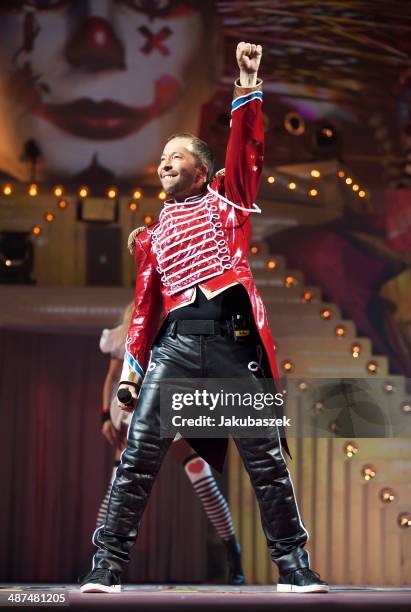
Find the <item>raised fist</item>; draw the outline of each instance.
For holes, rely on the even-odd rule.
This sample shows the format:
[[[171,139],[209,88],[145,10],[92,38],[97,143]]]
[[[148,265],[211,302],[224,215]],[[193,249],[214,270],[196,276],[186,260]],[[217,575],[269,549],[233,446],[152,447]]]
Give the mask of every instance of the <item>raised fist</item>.
[[[237,60],[240,71],[250,74],[254,74],[257,73],[260,63],[262,55],[262,46],[244,42],[240,42],[237,46],[236,55]]]

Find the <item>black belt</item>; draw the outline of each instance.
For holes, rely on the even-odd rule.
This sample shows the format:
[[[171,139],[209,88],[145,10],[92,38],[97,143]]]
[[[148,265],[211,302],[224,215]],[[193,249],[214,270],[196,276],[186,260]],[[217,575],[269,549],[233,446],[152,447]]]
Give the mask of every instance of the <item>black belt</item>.
[[[245,329],[236,329],[232,321],[226,321],[186,319],[184,320],[169,321],[164,330],[162,335],[169,335],[175,337],[176,334],[183,335],[226,335],[228,334],[239,337],[243,336],[249,336],[251,333],[251,324],[241,326]]]

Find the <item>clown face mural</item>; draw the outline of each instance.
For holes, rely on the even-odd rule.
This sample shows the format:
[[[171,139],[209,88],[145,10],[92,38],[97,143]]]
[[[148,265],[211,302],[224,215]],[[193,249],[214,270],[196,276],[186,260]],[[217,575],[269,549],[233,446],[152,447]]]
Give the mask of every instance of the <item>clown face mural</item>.
[[[175,0],[7,0],[0,3],[0,169],[16,178],[27,179],[27,171],[20,158],[25,142],[34,140],[42,152],[41,178],[86,176],[88,169],[126,179],[142,174],[157,161],[166,137],[176,130],[197,132],[202,106],[214,93],[219,77],[216,48],[218,35],[212,2]]]

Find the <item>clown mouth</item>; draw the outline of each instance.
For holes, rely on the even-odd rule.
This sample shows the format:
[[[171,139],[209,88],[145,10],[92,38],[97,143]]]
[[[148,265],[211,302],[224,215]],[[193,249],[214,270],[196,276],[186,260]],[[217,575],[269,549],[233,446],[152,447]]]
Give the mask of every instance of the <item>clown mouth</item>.
[[[156,81],[154,101],[150,105],[139,107],[131,107],[109,100],[98,102],[84,98],[69,103],[61,104],[43,103],[36,108],[35,113],[64,131],[81,138],[93,140],[110,140],[122,138],[139,131],[147,123],[157,118],[177,102],[181,94],[182,86],[174,77],[165,76]]]

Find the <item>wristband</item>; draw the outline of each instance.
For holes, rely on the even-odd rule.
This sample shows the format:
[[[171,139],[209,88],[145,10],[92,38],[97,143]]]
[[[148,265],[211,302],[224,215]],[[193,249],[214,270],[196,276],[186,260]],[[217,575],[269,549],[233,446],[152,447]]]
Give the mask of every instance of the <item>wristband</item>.
[[[101,412],[101,422],[103,425],[106,421],[111,419],[110,413],[109,411],[107,412]]]

